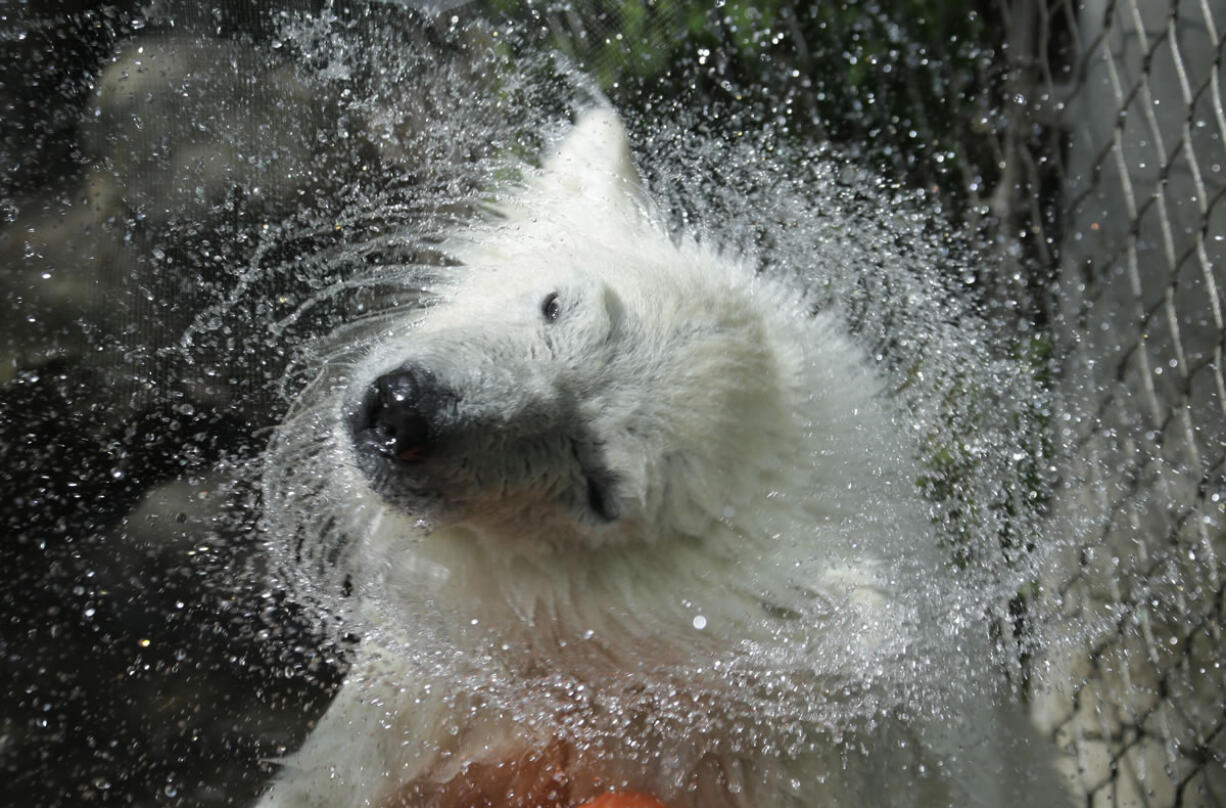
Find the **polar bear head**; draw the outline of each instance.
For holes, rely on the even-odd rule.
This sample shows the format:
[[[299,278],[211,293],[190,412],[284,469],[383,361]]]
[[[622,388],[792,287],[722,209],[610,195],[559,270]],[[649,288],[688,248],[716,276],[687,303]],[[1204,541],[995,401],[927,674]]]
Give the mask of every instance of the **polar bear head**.
[[[640,186],[620,121],[610,112],[599,108],[583,115],[549,161],[500,210],[500,224],[454,235],[446,250],[465,265],[424,314],[377,345],[356,371],[344,405],[355,465],[384,502],[404,513],[429,511],[438,525],[464,525],[492,541],[549,548],[699,536],[769,489],[770,479],[798,441],[795,337],[779,330],[804,308],[798,295],[762,281],[739,262],[691,239],[670,237]]]

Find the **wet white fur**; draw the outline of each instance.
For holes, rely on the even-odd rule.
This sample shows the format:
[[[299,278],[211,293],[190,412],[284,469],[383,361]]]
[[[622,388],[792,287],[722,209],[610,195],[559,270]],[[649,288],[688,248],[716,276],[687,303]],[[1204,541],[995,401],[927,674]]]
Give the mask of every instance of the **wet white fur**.
[[[501,209],[501,223],[455,234],[445,249],[464,264],[439,303],[382,337],[352,374],[352,390],[411,358],[432,364],[483,420],[582,431],[614,478],[619,518],[606,524],[561,501],[582,482],[570,457],[509,447],[496,429],[473,451],[472,494],[426,529],[373,494],[355,469],[345,435],[335,436],[334,506],[366,514],[354,573],[374,624],[335,702],[264,798],[263,808],[375,806],[408,780],[447,781],[468,764],[511,759],[559,734],[575,745],[573,777],[657,793],[671,808],[893,806],[1060,804],[1026,726],[970,666],[987,657],[981,629],[965,629],[934,593],[950,574],[915,491],[907,424],[892,414],[872,373],[831,314],[817,312],[801,288],[753,272],[746,261],[666,230],[638,182],[621,124],[611,110],[586,112],[550,158]],[[473,660],[476,677],[415,663],[413,613],[430,612],[431,638]],[[548,678],[586,686],[574,699],[592,710],[580,727],[549,714],[533,691]],[[766,680],[816,706],[770,711],[771,697],[737,692]],[[482,681],[501,683],[496,708],[465,688]],[[556,291],[563,309],[556,323],[542,317],[542,299]],[[685,704],[702,705],[691,723]]]

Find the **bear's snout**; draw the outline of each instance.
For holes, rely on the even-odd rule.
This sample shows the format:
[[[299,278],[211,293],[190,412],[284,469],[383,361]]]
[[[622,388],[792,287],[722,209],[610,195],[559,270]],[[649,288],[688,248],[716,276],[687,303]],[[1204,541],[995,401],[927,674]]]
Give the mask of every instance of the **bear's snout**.
[[[455,407],[459,397],[439,383],[433,373],[417,365],[406,365],[376,378],[367,388],[351,419],[352,434],[359,451],[374,452],[387,458],[407,463],[415,463],[424,459],[438,436],[440,419]]]

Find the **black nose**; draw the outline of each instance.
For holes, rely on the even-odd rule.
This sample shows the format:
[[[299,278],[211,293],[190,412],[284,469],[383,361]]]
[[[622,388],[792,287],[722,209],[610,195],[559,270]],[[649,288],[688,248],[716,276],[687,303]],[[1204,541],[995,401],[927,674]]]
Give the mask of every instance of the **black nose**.
[[[353,435],[359,449],[374,451],[387,457],[410,463],[423,460],[437,437],[439,424],[447,409],[454,407],[456,398],[439,385],[433,374],[416,365],[409,365],[377,377],[367,389],[352,419]]]

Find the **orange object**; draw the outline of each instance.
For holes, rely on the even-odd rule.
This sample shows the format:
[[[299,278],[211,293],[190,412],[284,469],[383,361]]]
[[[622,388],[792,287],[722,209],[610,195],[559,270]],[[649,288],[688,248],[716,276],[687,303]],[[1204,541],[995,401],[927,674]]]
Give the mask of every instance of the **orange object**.
[[[577,808],[667,808],[662,802],[653,796],[639,792],[609,792],[579,806]]]

